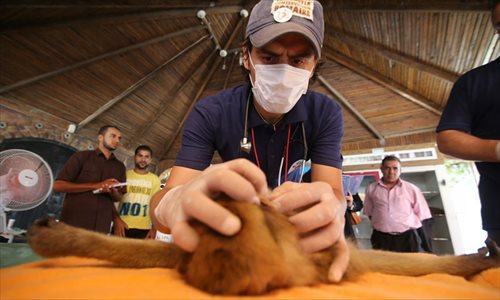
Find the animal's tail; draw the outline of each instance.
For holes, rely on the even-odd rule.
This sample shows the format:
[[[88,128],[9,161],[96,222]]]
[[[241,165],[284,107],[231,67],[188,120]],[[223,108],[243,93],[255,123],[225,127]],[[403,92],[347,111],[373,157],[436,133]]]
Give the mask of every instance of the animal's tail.
[[[474,254],[455,256],[439,256],[430,254],[418,253],[402,253],[374,250],[362,250],[351,248],[351,258],[349,268],[346,274],[346,278],[352,278],[366,271],[379,272],[390,274],[416,276],[434,273],[446,273],[466,277],[470,276],[492,267],[500,267],[500,249],[493,240],[486,240],[487,248],[480,249],[478,253]]]
[[[75,256],[95,258],[112,262],[120,266],[127,267],[143,268],[152,267],[160,267],[173,268],[178,264],[183,252],[173,245],[154,240],[139,240],[110,236],[74,227],[48,218],[37,220],[28,231],[28,242],[35,253],[46,257]]]

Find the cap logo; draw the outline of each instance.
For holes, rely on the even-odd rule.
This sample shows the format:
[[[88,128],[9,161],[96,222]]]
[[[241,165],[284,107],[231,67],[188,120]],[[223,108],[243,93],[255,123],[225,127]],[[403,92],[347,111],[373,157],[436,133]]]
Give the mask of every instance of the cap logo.
[[[288,22],[292,17],[292,12],[289,8],[285,7],[282,7],[273,12],[273,17],[276,22],[281,23]]]
[[[274,0],[271,7],[271,12],[275,21],[281,23],[289,21],[293,15],[311,20],[313,21],[314,0]]]

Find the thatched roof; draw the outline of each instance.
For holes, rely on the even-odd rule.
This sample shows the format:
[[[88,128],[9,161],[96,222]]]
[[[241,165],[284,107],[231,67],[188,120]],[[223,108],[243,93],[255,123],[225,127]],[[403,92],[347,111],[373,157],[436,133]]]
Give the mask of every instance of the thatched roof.
[[[218,1],[173,0],[131,1],[124,1],[50,1],[4,1],[0,10],[0,103],[4,109],[47,115],[64,132],[70,123],[78,124],[77,131],[65,141],[71,145],[74,135],[95,139],[97,129],[104,124],[116,124],[122,129],[125,151],[132,151],[139,143],[152,146],[156,159],[170,165],[179,148],[181,128],[190,109],[200,99],[245,80],[239,64],[239,45],[243,39],[247,19],[239,15],[242,9],[250,10],[255,1],[222,0]],[[434,130],[453,83],[460,74],[494,59],[500,55],[500,42],[492,27],[486,1],[447,0],[443,1],[395,1],[344,0],[340,1],[323,1],[326,27],[321,76],[311,88],[329,95],[343,105],[345,122],[344,153],[383,146],[392,146],[434,142]],[[197,15],[198,10],[206,10],[206,18],[203,22]],[[9,125],[12,121],[4,113],[1,120]],[[229,54],[224,59],[219,55],[222,48]]]

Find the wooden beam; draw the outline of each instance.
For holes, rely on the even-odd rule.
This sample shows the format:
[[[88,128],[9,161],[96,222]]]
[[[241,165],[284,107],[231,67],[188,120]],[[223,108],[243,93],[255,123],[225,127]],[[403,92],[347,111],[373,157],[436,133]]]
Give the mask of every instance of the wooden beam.
[[[207,8],[214,5],[214,1],[204,1],[198,0],[197,3],[181,4],[174,3],[170,4],[171,1],[165,1],[169,4],[162,3],[164,4],[159,3],[157,4],[151,3],[123,4],[108,4],[104,3],[100,4],[92,4],[82,3],[78,4],[77,8],[80,9],[148,9],[169,9],[180,8],[184,9],[195,8]],[[9,4],[1,5],[5,8],[25,9],[29,8],[34,9],[49,9],[53,10],[62,9],[70,9],[75,8],[75,4],[44,4],[42,3],[38,4],[22,3],[17,4],[13,3]]]
[[[429,100],[412,92],[406,88],[395,82],[378,74],[367,67],[356,62],[342,54],[328,47],[328,50],[322,52],[329,59],[368,79],[373,81],[390,90],[400,96],[416,104],[437,115],[441,115],[442,111],[439,109]]]
[[[184,124],[189,114],[203,92],[218,67],[221,60],[220,56],[218,55],[218,51],[215,47],[212,52],[209,56],[207,60],[208,61],[212,60],[214,55],[216,55],[215,62],[213,63],[211,68],[208,72],[206,76],[204,76],[205,79],[198,90],[195,96],[192,100],[191,103],[182,118],[175,132],[167,142],[163,148],[165,150],[159,155],[159,160],[163,160],[165,155],[169,152],[175,141],[182,130]]]
[[[234,66],[234,63],[236,59],[236,57],[241,50],[239,47],[239,51],[234,51],[234,49],[230,50],[226,50],[228,55],[232,54],[231,62],[224,81],[223,89],[224,91],[227,87],[228,82]],[[240,18],[240,21],[235,28],[234,28],[229,40],[233,41],[240,30],[242,26],[243,22]],[[230,46],[229,42],[227,45],[226,43],[226,47]],[[223,63],[225,64],[225,60]],[[227,59],[227,55],[226,58],[224,59]]]
[[[405,131],[392,134],[385,135],[385,137],[386,139],[404,136],[408,136],[418,134],[424,133],[435,132],[436,131],[436,127],[434,125],[433,127],[423,128],[411,130],[407,130]]]
[[[62,27],[85,26],[100,24],[98,25],[125,22],[132,22],[147,21],[164,19],[192,17],[196,19],[196,14],[199,9],[166,9],[149,12],[108,14],[99,16],[86,15],[76,18],[72,18],[55,21],[51,20],[44,22],[15,22],[2,24],[0,32],[19,31],[31,31],[53,29]],[[222,6],[218,7],[211,7],[204,9],[208,14],[218,14],[239,13],[242,8],[241,6]]]
[[[383,135],[350,103],[340,92],[331,85],[328,82],[323,76],[319,75],[317,78],[323,86],[339,100],[364,126],[378,138],[381,144],[384,144],[385,139]]]
[[[232,55],[230,64],[229,69],[225,72],[227,72],[226,75],[223,86],[223,90],[225,90],[226,89],[230,78],[232,73],[235,62],[238,56],[238,54],[237,52]]]
[[[130,141],[129,146],[134,146],[139,138],[144,136],[146,132],[148,132],[153,125],[163,114],[166,110],[170,107],[171,101],[178,98],[180,94],[185,87],[194,76],[200,68],[197,67],[186,80],[184,80],[175,93],[174,96],[169,96],[169,98],[161,102],[162,104],[156,112],[154,116],[145,124],[136,131]],[[202,40],[199,40],[190,46],[190,47],[196,44]],[[208,35],[202,38],[204,39],[210,37]]]
[[[206,35],[195,42],[181,51],[171,58],[157,67],[151,72],[129,87],[124,91],[117,96],[108,101],[107,103],[100,107],[93,113],[83,120],[77,125],[77,131],[109,109],[117,103],[151,80],[163,69],[172,62],[174,61],[192,48],[197,45],[201,42],[209,37],[209,35]]]
[[[137,49],[161,42],[168,39],[189,34],[189,33],[203,29],[203,26],[199,25],[174,32],[139,43],[120,48],[73,64],[64,67],[59,69],[38,75],[6,86],[0,87],[0,94],[43,80],[56,76],[75,69],[80,68],[95,62],[125,53],[129,51]]]
[[[471,11],[469,10],[484,11],[489,10],[488,1],[485,0],[479,1],[405,1],[397,0],[381,1],[362,0],[360,1],[327,1],[323,4],[324,8],[324,11],[329,11],[326,9],[359,10],[379,11],[396,10],[403,10],[405,11],[412,10],[437,12],[442,11]]]
[[[499,39],[498,34],[495,34],[492,38],[488,47],[488,49],[484,57],[484,59],[482,63],[483,65],[489,63],[493,54],[495,47],[498,42]]]
[[[395,0],[391,3],[384,1],[373,1],[369,0],[367,4],[362,1],[353,2],[341,1],[323,1],[323,8],[349,9],[356,10],[397,10],[440,11],[446,11],[483,10],[481,11],[489,10],[488,1],[442,1],[415,3],[414,1],[407,1]],[[135,4],[78,4],[78,8],[89,9],[187,9],[194,8],[205,9],[215,5],[217,8],[217,1],[197,1],[197,3],[181,4],[163,4],[159,3]],[[27,8],[40,9],[70,9],[75,7],[75,4],[5,4],[3,8],[10,8],[23,9]],[[250,2],[248,1],[239,1],[242,2]]]
[[[364,51],[368,53],[376,53],[389,60],[395,61],[413,68],[419,71],[425,72],[444,80],[453,83],[459,78],[459,74],[440,68],[404,54],[390,49],[384,46],[344,32],[342,33],[331,30],[327,32],[327,36],[339,40],[343,43],[348,45],[351,49],[355,49],[357,51]]]
[[[189,114],[208,84],[218,67],[221,61],[221,56],[217,55],[205,79],[197,93],[183,117],[176,131],[168,142],[164,148],[164,150],[159,157],[161,161],[165,155],[169,152],[175,141],[182,130],[184,124]],[[236,37],[237,33],[243,24],[245,19],[241,17],[231,35],[224,46],[224,49],[228,48],[233,42]],[[210,55],[210,59],[207,59],[209,62],[214,53],[218,53],[218,49],[214,49],[214,51]]]

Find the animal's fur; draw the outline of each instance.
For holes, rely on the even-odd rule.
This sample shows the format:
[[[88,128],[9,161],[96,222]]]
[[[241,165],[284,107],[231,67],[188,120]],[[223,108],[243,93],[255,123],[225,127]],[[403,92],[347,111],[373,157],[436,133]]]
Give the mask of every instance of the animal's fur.
[[[201,235],[200,243],[194,253],[185,253],[174,245],[154,240],[139,240],[108,236],[70,226],[52,219],[44,219],[36,222],[28,231],[28,243],[37,254],[48,257],[67,256],[79,256],[103,259],[124,267],[145,268],[154,267],[177,268],[188,283],[206,292],[218,294],[260,294],[278,288],[327,282],[328,269],[335,255],[335,247],[315,254],[305,254],[300,249],[297,236],[294,229],[285,216],[269,208],[226,199],[217,201],[242,219],[242,230],[233,237],[223,236],[196,221],[191,223]],[[489,268],[500,266],[499,247],[493,242],[488,242],[489,257],[485,248],[479,254],[456,256],[415,255],[373,250],[361,250],[350,244],[351,259],[344,280],[351,280],[363,273],[370,271],[401,275],[415,276],[438,272],[467,277]]]

